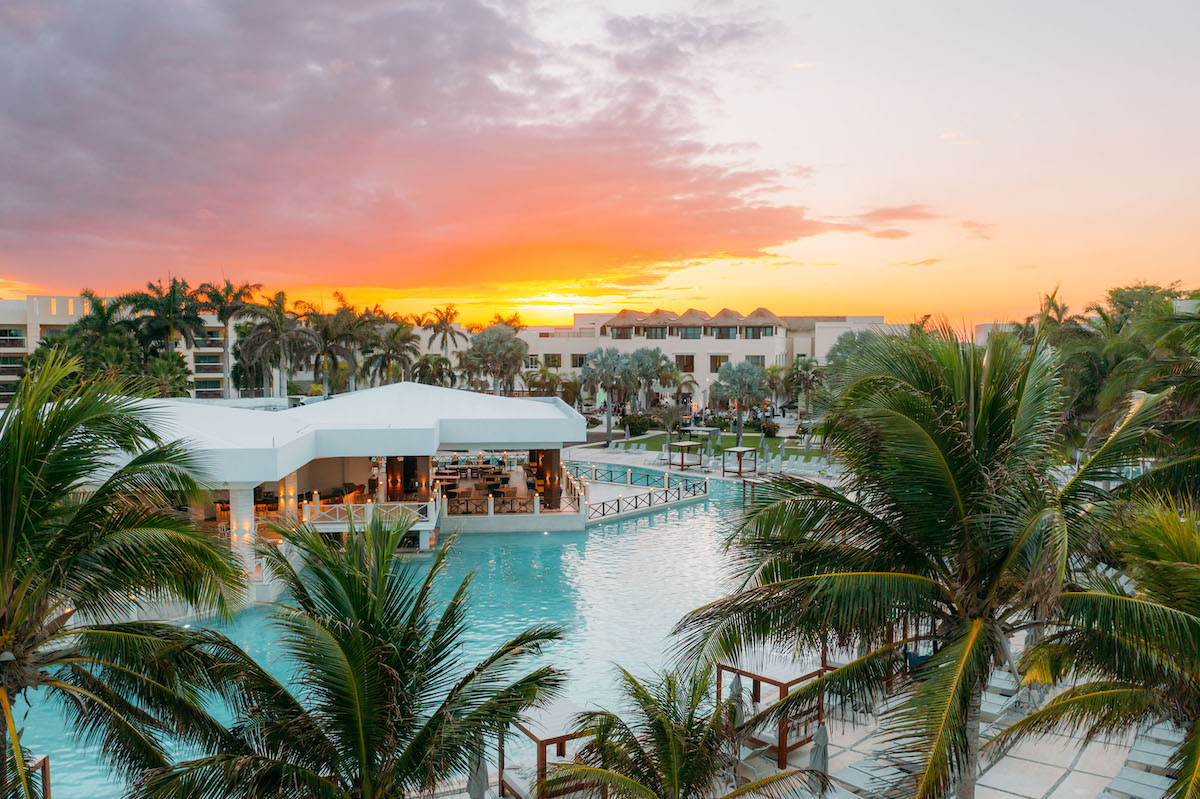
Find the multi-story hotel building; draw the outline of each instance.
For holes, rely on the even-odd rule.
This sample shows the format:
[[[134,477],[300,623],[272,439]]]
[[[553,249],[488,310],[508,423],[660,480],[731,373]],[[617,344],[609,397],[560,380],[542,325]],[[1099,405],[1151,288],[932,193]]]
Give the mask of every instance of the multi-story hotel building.
[[[0,300],[0,404],[7,403],[14,391],[25,357],[34,351],[47,334],[64,329],[84,315],[86,299],[76,296],[56,296],[32,295],[18,300]],[[224,329],[215,316],[206,314],[204,336],[196,339],[193,345],[182,344],[180,351],[195,375],[193,397],[213,399],[224,397]]]
[[[674,361],[680,371],[691,375],[696,383],[694,399],[702,403],[707,401],[707,392],[723,363],[749,361],[762,366],[790,364],[796,356],[812,356],[823,362],[833,344],[846,332],[876,329],[890,332],[906,326],[884,324],[883,316],[779,316],[763,307],[744,316],[727,308],[712,315],[692,308],[680,313],[662,310],[646,311],[623,310],[616,314],[576,314],[572,326],[531,327],[518,334],[529,346],[527,367],[534,369],[544,367],[565,373],[581,370],[589,352],[608,346],[627,353],[642,348],[659,348]]]

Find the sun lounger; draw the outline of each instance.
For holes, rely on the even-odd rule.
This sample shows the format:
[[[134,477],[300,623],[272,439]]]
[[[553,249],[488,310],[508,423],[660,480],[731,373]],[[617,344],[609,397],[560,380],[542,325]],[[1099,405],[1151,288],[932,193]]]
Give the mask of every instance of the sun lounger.
[[[850,765],[833,774],[832,778],[857,792],[871,796],[883,796],[898,792],[899,787],[911,778],[911,774],[889,763],[866,758]]]
[[[1175,746],[1139,736],[1134,742],[1128,756],[1127,762],[1136,766],[1140,766],[1158,773],[1166,772],[1172,759],[1172,755],[1176,750]]]
[[[1129,767],[1125,767],[1113,778],[1106,791],[1138,799],[1161,799],[1173,782],[1171,778],[1149,772],[1139,770]]]
[[[1144,731],[1143,736],[1152,740],[1164,743],[1177,745],[1183,742],[1183,732],[1173,725],[1166,723],[1161,723],[1150,727]]]

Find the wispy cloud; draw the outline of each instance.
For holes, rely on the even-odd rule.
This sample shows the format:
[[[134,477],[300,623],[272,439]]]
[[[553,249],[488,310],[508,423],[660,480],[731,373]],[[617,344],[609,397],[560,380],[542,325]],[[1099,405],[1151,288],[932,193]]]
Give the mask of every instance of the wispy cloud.
[[[961,224],[963,229],[966,231],[968,238],[984,240],[990,240],[993,236],[993,225],[971,220],[964,220]]]
[[[909,267],[922,267],[935,265],[942,262],[943,259],[939,258],[928,258],[917,261],[899,262],[893,264],[894,266]]]

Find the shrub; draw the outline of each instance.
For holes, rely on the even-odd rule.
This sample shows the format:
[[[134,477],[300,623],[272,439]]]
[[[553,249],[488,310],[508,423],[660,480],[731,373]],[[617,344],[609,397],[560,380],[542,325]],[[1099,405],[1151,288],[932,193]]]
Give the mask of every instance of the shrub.
[[[773,438],[777,437],[779,430],[779,426],[777,423],[768,420],[761,423],[760,428],[763,435],[768,438]]]
[[[635,414],[631,414],[624,417],[622,421],[622,425],[627,431],[628,437],[640,436],[646,433],[657,421],[649,416]]]
[[[589,429],[599,426],[603,423],[598,417],[589,415],[585,417],[586,425]]]

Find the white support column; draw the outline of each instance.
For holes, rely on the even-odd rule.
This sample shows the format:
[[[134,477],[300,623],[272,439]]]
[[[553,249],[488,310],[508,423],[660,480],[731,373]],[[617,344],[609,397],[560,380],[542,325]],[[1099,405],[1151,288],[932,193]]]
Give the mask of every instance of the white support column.
[[[286,502],[280,508],[286,516],[290,518],[295,518],[298,514],[298,475],[295,471],[286,476],[283,482],[285,488],[286,496],[281,493],[281,502]]]
[[[231,548],[240,561],[245,572],[250,575],[254,572],[254,549],[256,541],[256,526],[254,502],[254,486],[229,488],[230,512],[230,542]]]

